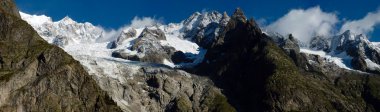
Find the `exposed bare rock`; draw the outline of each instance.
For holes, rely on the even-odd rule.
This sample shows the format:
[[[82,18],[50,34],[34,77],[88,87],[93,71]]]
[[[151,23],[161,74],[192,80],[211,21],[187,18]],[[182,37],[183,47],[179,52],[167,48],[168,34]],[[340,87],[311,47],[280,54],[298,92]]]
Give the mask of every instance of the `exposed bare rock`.
[[[0,3],[0,13],[12,15],[20,18],[20,15],[18,9],[14,3],[13,2],[15,1],[11,0],[1,0]]]
[[[128,62],[104,60],[97,60],[88,66],[91,70],[91,74],[102,88],[107,91],[123,110],[130,111],[195,111],[199,112],[204,111],[217,111],[232,112],[236,110],[228,103],[226,98],[219,89],[214,86],[212,82],[207,78],[194,75],[181,70],[172,69],[162,65],[158,64],[141,63],[137,65],[132,64],[135,62]],[[118,67],[109,71],[107,67],[102,64],[112,65]],[[90,57],[84,57],[85,60]]]
[[[99,88],[95,81],[91,78],[78,62],[60,48],[49,44],[40,37],[29,24],[19,18],[18,13],[13,3],[9,0],[2,0],[0,10],[0,57],[1,61],[0,78],[0,111],[8,112],[17,111],[122,111],[107,94]]]

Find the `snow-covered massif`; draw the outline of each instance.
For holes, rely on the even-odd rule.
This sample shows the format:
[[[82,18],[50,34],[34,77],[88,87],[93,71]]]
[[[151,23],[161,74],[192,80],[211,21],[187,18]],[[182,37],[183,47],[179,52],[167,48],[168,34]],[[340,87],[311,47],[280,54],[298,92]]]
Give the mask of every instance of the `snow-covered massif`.
[[[154,45],[159,49],[167,49],[165,45],[176,51],[181,51],[193,62],[183,62],[174,64],[170,57],[165,54],[172,55],[171,52],[165,52],[163,58],[160,62],[171,67],[193,66],[201,62],[207,50],[206,49],[222,30],[230,18],[226,13],[222,14],[215,11],[202,13],[196,12],[187,19],[180,23],[171,23],[167,25],[163,25],[157,24],[149,26],[135,28],[134,26],[125,27],[118,32],[114,32],[110,33],[102,28],[88,23],[80,23],[76,22],[67,16],[61,20],[54,22],[51,18],[44,15],[31,15],[20,12],[23,19],[33,26],[42,37],[48,42],[61,47],[66,51],[75,57],[81,56],[85,56],[108,59],[116,59],[111,54],[116,51],[126,54],[128,57],[135,56],[140,60],[149,53],[140,51],[136,48],[152,49],[145,46]],[[377,58],[380,58],[379,51],[379,44],[375,42],[370,42],[363,34],[353,34],[349,30],[340,35],[332,37],[322,37],[318,36],[312,39],[311,43],[298,43],[301,47],[301,52],[309,54],[319,55],[326,58],[327,61],[332,62],[342,68],[352,69],[352,59],[358,56],[364,59],[370,70],[380,63]],[[146,28],[153,31],[153,35],[158,35],[162,30],[164,39],[158,39],[157,43],[154,39],[140,39]],[[285,37],[274,32],[265,33],[276,39]],[[136,40],[138,40],[145,45],[136,46]],[[124,58],[127,62],[130,58]],[[155,38],[161,38],[159,35]],[[154,41],[153,43],[149,41]]]
[[[20,12],[22,19],[26,20],[29,24],[31,24],[44,39],[50,43],[53,43],[59,46],[63,47],[68,45],[69,44],[91,43],[95,43],[100,38],[104,37],[104,31],[102,28],[98,27],[95,26],[90,23],[86,22],[87,23],[78,23],[68,17],[66,17],[57,22],[53,22],[51,18],[43,15],[42,16],[30,15]]]
[[[110,58],[114,58],[111,53],[116,51],[131,55],[137,55],[137,57],[142,58],[148,54],[147,52],[141,52],[135,48],[148,47],[143,49],[149,49],[153,48],[146,45],[160,44],[155,47],[163,47],[167,46],[174,49],[174,51],[181,51],[193,62],[181,62],[173,66],[173,61],[167,55],[166,58],[161,60],[162,64],[166,64],[173,67],[178,66],[176,67],[187,65],[195,65],[201,62],[206,50],[200,46],[209,46],[212,40],[216,38],[221,30],[221,27],[225,26],[230,18],[226,13],[222,14],[215,11],[212,12],[206,12],[202,13],[196,12],[187,19],[180,23],[171,23],[167,25],[161,25],[157,24],[143,27],[137,27],[131,26],[122,28],[119,32],[111,32],[87,22],[85,23],[79,23],[68,17],[66,17],[61,20],[53,22],[51,18],[44,15],[31,15],[21,12],[22,19],[23,19],[33,26],[36,30],[45,40],[62,48],[75,57],[77,56],[86,55],[93,57]],[[146,29],[154,30],[156,29],[162,31],[165,39],[157,39],[160,41],[150,40],[152,39],[138,38],[145,36],[146,32],[142,32]],[[145,43],[145,45],[136,46],[136,40],[145,40],[137,44]],[[152,32],[157,34],[156,30]],[[154,41],[153,43],[148,41]]]
[[[75,57],[78,56],[85,55],[93,57],[108,58],[112,58],[111,53],[119,49],[125,49],[124,51],[132,54],[136,54],[136,51],[131,51],[129,48],[133,45],[133,41],[137,39],[145,28],[137,28],[127,27],[121,30],[123,31],[111,36],[107,35],[107,31],[99,27],[95,26],[90,23],[78,23],[74,21],[70,18],[66,17],[59,21],[53,22],[51,18],[44,15],[36,16],[38,15],[31,15],[24,13],[20,12],[23,19],[33,26],[36,30],[44,39],[50,43],[57,45],[61,47],[66,51]],[[190,41],[183,38],[183,32],[181,31],[184,26],[181,22],[180,24],[175,24],[163,25],[158,28],[165,32],[166,40],[161,40],[159,43],[164,46],[171,46],[176,50],[181,51],[185,53],[198,54],[201,49],[196,43]],[[109,49],[109,43],[110,43],[118,38],[125,36],[124,33],[129,31],[131,29],[135,29],[136,33],[133,37],[127,38],[118,44],[120,44],[114,49]],[[149,28],[155,27],[153,26],[146,26]]]
[[[51,18],[44,15],[32,15],[20,12],[22,19],[28,22],[37,32],[43,39],[52,44],[59,46],[71,55],[83,65],[87,70],[98,82],[102,89],[109,91],[114,100],[118,103],[119,106],[125,109],[129,109],[131,101],[127,100],[120,92],[124,92],[119,89],[115,89],[128,82],[128,80],[133,79],[135,74],[143,67],[155,67],[159,68],[166,67],[172,68],[177,67],[191,67],[202,62],[207,50],[201,47],[195,39],[196,35],[203,35],[201,39],[208,40],[217,36],[221,26],[227,24],[229,17],[225,14],[223,15],[217,12],[195,13],[188,19],[180,23],[171,23],[167,25],[162,25],[156,24],[143,27],[138,27],[130,26],[124,27],[117,32],[113,31],[108,31],[100,27],[87,22],[85,23],[79,23],[68,17],[53,22]],[[187,60],[182,62],[174,63],[173,58],[175,54],[185,54],[176,57],[182,57],[175,60]],[[128,56],[128,58],[123,58],[115,56],[115,52]],[[151,59],[159,59],[158,63],[150,63]],[[114,90],[104,86],[115,86]],[[175,71],[181,74],[188,74],[179,71]],[[127,72],[130,76],[124,76]],[[211,27],[209,24],[213,24]],[[176,53],[180,51],[182,53]]]
[[[329,61],[333,62],[337,65],[342,68],[349,69],[357,69],[363,71],[378,71],[379,64],[380,50],[377,42],[370,42],[366,36],[362,34],[355,34],[347,30],[347,31],[339,35],[331,37],[316,37],[311,41],[310,46],[301,49],[301,52],[318,55],[325,58]]]
[[[358,70],[366,72],[371,72],[378,73],[380,69],[376,69],[379,64],[380,66],[380,51],[378,42],[370,42],[366,36],[362,34],[355,34],[348,30],[348,31],[338,35],[330,37],[321,36],[317,36],[311,39],[310,43],[304,43],[298,40],[298,44],[300,48],[301,53],[317,55],[323,58],[327,62],[332,63],[341,68],[349,70]],[[268,35],[277,43],[281,43],[283,40],[281,39],[287,39],[287,37],[279,34],[275,32],[268,32],[268,31],[264,33]]]
[[[66,17],[59,21],[54,22],[51,18],[44,15],[31,15],[20,12],[23,19],[33,26],[42,37],[48,42],[59,46],[75,57],[82,56],[110,59],[116,59],[112,54],[116,51],[122,54],[121,58],[125,60],[144,61],[144,56],[149,57],[150,54],[155,55],[158,53],[160,63],[173,67],[193,66],[202,61],[207,49],[227,24],[230,18],[226,13],[222,14],[216,11],[200,13],[198,11],[180,23],[171,23],[167,25],[156,24],[143,27],[135,27],[131,26],[122,28],[119,32],[114,32],[110,33],[102,28],[88,23],[80,23],[76,22],[70,18]],[[343,34],[332,37],[326,37],[318,36],[312,39],[310,43],[298,43],[301,48],[301,52],[308,54],[313,54],[325,57],[328,62],[332,62],[342,68],[349,69],[353,68],[351,60],[359,58],[372,70],[378,66],[380,62],[379,44],[375,42],[370,42],[365,35],[359,34],[355,34],[346,30]],[[187,59],[192,61],[174,63],[171,57],[175,51],[180,51],[185,54]],[[274,32],[264,32],[276,41],[280,38],[285,37]],[[154,38],[147,37],[147,33],[151,33]],[[154,52],[149,52],[149,49]]]

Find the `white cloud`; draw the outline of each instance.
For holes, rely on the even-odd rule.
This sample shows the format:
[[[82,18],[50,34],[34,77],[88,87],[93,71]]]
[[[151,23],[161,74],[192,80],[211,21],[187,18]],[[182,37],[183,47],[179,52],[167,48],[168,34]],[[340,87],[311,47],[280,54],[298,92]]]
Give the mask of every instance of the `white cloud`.
[[[140,28],[148,26],[152,26],[157,24],[161,24],[162,22],[159,20],[154,19],[150,17],[141,17],[143,18],[138,17],[134,17],[134,18],[131,22],[130,26],[136,28]]]
[[[102,38],[98,38],[97,42],[107,42],[115,40],[120,34],[123,28],[119,28],[118,30],[111,29],[107,30],[99,26],[98,27],[102,28],[103,33],[102,34]]]
[[[363,18],[359,20],[346,21],[342,26],[341,30],[340,28],[340,33],[342,33],[347,30],[351,30],[349,31],[359,34],[364,34],[368,35],[369,33],[373,32],[375,26],[379,24],[380,24],[380,8],[379,10],[375,12],[371,12],[369,13]]]
[[[336,25],[339,21],[335,13],[331,13],[325,12],[322,11],[319,6],[318,6],[307,9],[294,9],[289,12],[284,16],[280,18],[276,21],[270,24],[266,27],[267,30],[277,32],[283,35],[291,34],[302,42],[308,43],[311,39],[313,37],[318,35],[321,36],[328,36],[333,35],[334,30]]]

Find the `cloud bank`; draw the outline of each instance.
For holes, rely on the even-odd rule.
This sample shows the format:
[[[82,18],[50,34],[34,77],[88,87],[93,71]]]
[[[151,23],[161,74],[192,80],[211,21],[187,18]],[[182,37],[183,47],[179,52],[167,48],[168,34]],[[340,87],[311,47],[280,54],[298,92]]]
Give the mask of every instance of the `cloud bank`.
[[[95,41],[100,42],[107,42],[111,41],[116,40],[116,39],[120,34],[122,30],[122,28],[117,29],[119,30],[111,29],[105,29],[100,26],[97,26],[102,29],[103,33],[102,34],[102,38],[99,38]]]
[[[287,35],[291,33],[294,37],[301,41],[306,43],[310,41],[313,37],[318,35],[321,36],[328,36],[333,35],[334,31],[336,25],[339,21],[335,13],[331,13],[325,12],[322,11],[318,5],[317,7],[313,7],[308,9],[294,9],[292,10],[284,16],[280,18],[276,21],[270,24],[266,27],[267,30],[277,32],[283,35]]]
[[[162,22],[162,21],[149,17],[141,17],[143,18],[138,17],[134,17],[134,18],[131,22],[130,26],[136,28],[140,28],[144,27],[151,26],[155,25],[163,23]]]
[[[346,21],[342,26],[341,30],[340,28],[340,33],[342,33],[347,30],[351,30],[349,31],[359,34],[364,34],[368,35],[372,32],[373,32],[375,26],[379,24],[380,24],[380,9],[375,12],[371,12],[367,14],[364,18],[357,20]]]

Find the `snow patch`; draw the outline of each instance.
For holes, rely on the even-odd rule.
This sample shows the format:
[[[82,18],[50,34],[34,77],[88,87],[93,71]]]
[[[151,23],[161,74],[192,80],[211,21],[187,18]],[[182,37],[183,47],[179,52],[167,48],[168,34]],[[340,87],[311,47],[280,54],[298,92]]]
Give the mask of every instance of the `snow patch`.
[[[325,57],[326,55],[327,54],[323,51],[319,51],[306,49],[300,49],[300,52],[308,54],[312,54],[322,56],[320,57]]]
[[[163,61],[163,65],[164,64],[172,68],[176,67],[175,66],[175,64],[171,62],[166,59],[164,59]]]
[[[380,68],[380,66],[369,59],[365,59],[365,61],[367,65],[367,67],[371,70],[379,70]]]
[[[181,51],[185,53],[189,53],[198,54],[199,52],[198,50],[199,46],[197,44],[187,40],[183,39],[180,38],[175,35],[166,35],[166,40],[162,40],[160,41],[162,45],[170,46],[175,48],[176,50]]]
[[[340,54],[336,55],[325,54],[327,53],[323,51],[317,51],[306,49],[300,49],[300,52],[308,54],[318,55],[326,59],[327,62],[331,62],[337,65],[338,67],[350,70],[352,70],[351,65],[351,63],[352,57],[349,56],[344,52]]]

